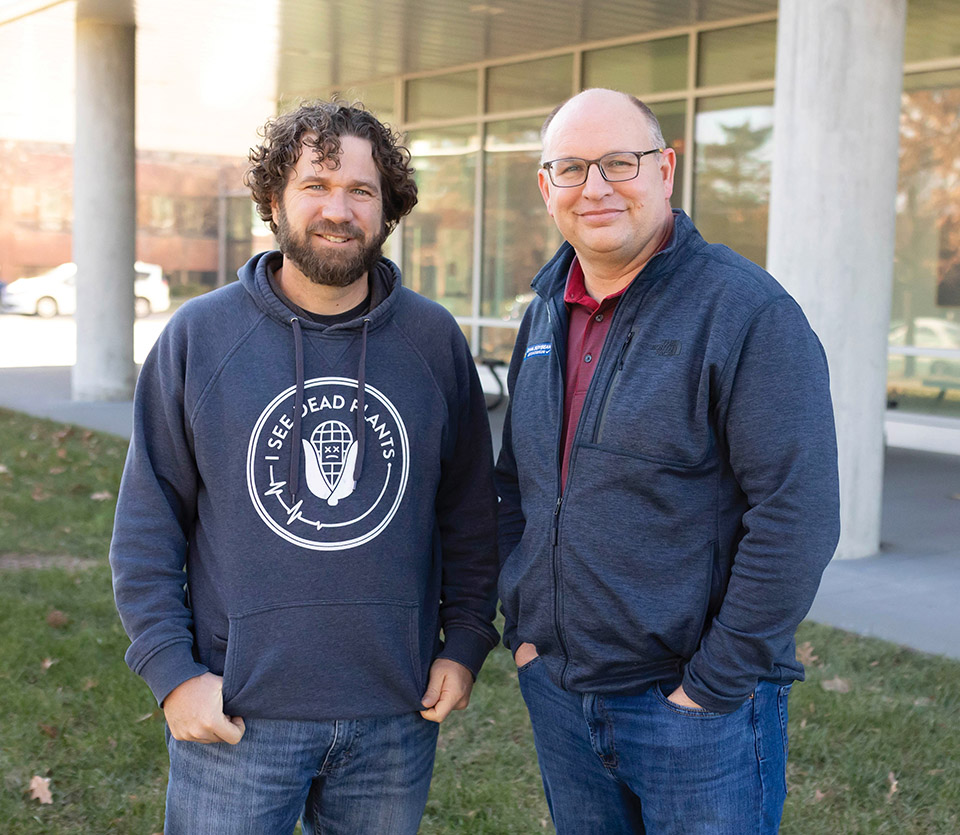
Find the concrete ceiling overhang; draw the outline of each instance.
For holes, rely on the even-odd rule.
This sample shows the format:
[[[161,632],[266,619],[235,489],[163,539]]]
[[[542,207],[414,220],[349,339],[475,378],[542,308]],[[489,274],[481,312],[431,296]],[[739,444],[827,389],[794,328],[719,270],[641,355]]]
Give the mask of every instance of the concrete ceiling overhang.
[[[280,91],[303,92],[385,78],[570,47],[580,43],[643,35],[693,24],[741,18],[777,11],[777,0],[573,0],[202,0],[202,9],[191,0],[76,0],[77,18],[125,22],[134,19],[138,27],[156,30],[169,38],[171,57],[176,58],[177,43],[192,47],[196,35],[215,41],[241,31],[247,38],[234,44],[238,51],[256,50],[258,41],[276,54]],[[0,25],[63,4],[69,0],[0,0]],[[222,27],[204,32],[189,31],[194,20],[222,22]]]
[[[326,86],[343,86],[367,80],[428,71],[570,47],[579,43],[642,35],[677,27],[776,12],[777,0],[675,0],[669,3],[641,0],[459,0],[280,0],[278,8],[280,84],[285,91],[304,91]]]

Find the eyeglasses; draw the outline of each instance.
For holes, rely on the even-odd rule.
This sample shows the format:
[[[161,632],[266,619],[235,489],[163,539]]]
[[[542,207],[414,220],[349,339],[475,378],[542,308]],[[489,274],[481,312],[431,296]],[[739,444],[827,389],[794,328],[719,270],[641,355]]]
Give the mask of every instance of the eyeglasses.
[[[562,158],[542,163],[541,168],[546,170],[553,186],[565,188],[583,185],[587,180],[590,166],[596,164],[604,180],[611,182],[619,182],[631,180],[638,176],[641,158],[647,155],[662,152],[665,148],[657,148],[641,152],[611,152],[597,159],[588,160],[580,158]]]

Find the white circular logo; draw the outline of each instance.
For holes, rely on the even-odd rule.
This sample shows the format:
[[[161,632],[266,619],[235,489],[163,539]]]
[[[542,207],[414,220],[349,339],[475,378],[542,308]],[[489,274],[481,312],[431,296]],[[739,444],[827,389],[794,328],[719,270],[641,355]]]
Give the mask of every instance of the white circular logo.
[[[403,498],[409,472],[409,442],[404,424],[394,405],[378,389],[366,384],[363,425],[365,450],[360,481],[353,482],[358,450],[357,425],[358,421],[357,382],[348,378],[324,377],[305,381],[300,438],[292,437],[295,385],[283,391],[263,410],[252,431],[247,454],[247,488],[256,512],[269,528],[288,542],[311,550],[328,551],[357,547],[374,539],[389,525]],[[292,455],[300,456],[300,479],[295,491],[288,482]]]

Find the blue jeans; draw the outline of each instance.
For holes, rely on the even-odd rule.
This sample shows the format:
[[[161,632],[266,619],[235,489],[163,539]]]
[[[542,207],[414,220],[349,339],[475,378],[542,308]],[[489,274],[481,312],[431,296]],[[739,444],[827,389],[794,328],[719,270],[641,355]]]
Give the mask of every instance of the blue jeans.
[[[790,687],[760,681],[753,695],[732,713],[722,714],[685,708],[669,702],[665,694],[671,692],[670,684],[655,685],[640,695],[620,696],[575,693],[562,690],[551,681],[539,657],[519,669],[521,691],[529,711],[546,796],[558,835],[641,833],[648,835],[766,835],[777,832],[786,795],[787,703]]]
[[[415,835],[427,800],[434,762],[438,725],[413,714],[355,720],[307,721],[247,719],[245,735],[235,747],[225,743],[207,744],[177,741],[167,731],[170,771],[166,802],[165,835],[275,835],[292,832],[299,817],[306,835],[367,835],[371,833]]]

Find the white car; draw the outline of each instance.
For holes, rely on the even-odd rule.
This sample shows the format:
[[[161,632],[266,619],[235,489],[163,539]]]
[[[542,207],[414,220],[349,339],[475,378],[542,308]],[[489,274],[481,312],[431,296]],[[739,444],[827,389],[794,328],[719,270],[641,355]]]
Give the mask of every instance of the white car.
[[[0,311],[7,313],[34,314],[43,318],[49,318],[59,314],[72,315],[76,309],[76,264],[66,263],[35,277],[17,279],[4,287],[0,299]],[[166,311],[170,306],[169,286],[159,265],[137,261],[134,265],[136,273],[134,285],[136,318],[142,318],[153,312]]]

